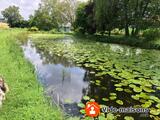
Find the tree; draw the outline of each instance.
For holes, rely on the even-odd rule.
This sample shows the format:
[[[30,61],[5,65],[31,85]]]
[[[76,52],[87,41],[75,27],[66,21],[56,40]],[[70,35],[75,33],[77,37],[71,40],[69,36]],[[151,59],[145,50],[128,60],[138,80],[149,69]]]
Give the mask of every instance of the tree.
[[[84,3],[80,4],[80,5],[77,10],[76,13],[76,19],[74,24],[74,28],[79,30],[79,32],[84,33],[94,34],[96,31],[96,23],[94,17],[95,16],[94,13],[95,15],[94,10],[94,3],[92,2],[91,2],[87,3],[88,4]]]
[[[96,24],[98,29],[97,30],[103,33],[107,30],[110,37],[111,31],[111,30],[115,28],[118,16],[118,4],[119,0],[96,0],[94,1],[96,5],[95,6],[95,12]]]
[[[50,13],[48,9],[44,4],[40,4],[38,10],[36,10],[33,16],[31,14],[30,18],[29,22],[30,20],[30,26],[35,26],[41,30],[50,30],[55,27],[57,26],[56,20],[55,19],[51,12]]]
[[[23,21],[23,17],[20,15],[19,8],[19,7],[14,6],[10,6],[3,11],[2,12],[3,17],[5,18],[10,26],[11,27],[18,27],[18,26],[17,22],[18,24],[22,19]]]

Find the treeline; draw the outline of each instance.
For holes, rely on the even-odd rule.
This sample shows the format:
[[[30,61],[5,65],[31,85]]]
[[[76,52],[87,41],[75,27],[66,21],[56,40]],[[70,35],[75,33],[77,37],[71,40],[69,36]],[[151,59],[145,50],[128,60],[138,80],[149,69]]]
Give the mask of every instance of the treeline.
[[[93,34],[97,32],[103,34],[108,33],[106,34],[111,35],[112,30],[116,28],[120,30],[124,29],[125,31],[125,35],[128,36],[130,35],[137,36],[140,30],[143,30],[151,27],[156,28],[156,27],[160,27],[160,1],[158,0],[91,0],[86,4],[81,4],[78,8],[76,12],[76,18],[74,26],[76,30],[82,33],[86,33]]]
[[[2,10],[2,14],[7,21],[11,27],[35,27],[41,30],[46,30],[48,31],[53,29],[53,28],[57,29],[61,26],[65,24],[70,23],[75,31],[83,33],[92,34],[96,33],[105,34],[111,35],[112,31],[116,29],[125,31],[125,35],[128,36],[130,35],[137,36],[140,30],[143,30],[149,28],[155,28],[160,27],[160,0],[91,0],[86,3],[81,3],[76,0],[41,0],[41,4],[39,4],[39,9],[35,10],[34,14],[29,17],[29,20],[24,20],[22,16],[21,16],[19,12],[19,8],[15,6],[11,6],[3,11]]]
[[[73,24],[75,20],[75,12],[79,4],[80,3],[76,0],[60,0],[62,1],[56,0],[41,0],[41,2],[37,10],[35,10],[34,14],[30,16],[28,20],[24,20],[24,19],[20,14],[19,7],[15,6],[10,6],[4,10],[2,12],[3,17],[6,19],[10,27],[32,27],[37,28],[40,30],[44,30],[48,31],[53,29],[55,28],[59,28],[63,23],[64,25],[68,23]]]

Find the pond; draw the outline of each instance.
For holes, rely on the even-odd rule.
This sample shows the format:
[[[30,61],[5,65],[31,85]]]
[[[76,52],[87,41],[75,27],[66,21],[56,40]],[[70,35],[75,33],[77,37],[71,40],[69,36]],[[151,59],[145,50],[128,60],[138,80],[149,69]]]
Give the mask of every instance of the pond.
[[[93,99],[101,105],[119,107],[127,107],[150,108],[150,113],[146,114],[131,113],[129,114],[115,113],[114,115],[121,119],[127,116],[132,116],[136,120],[143,120],[141,119],[149,120],[157,117],[160,113],[159,109],[160,105],[160,81],[160,64],[159,66],[160,58],[160,52],[155,50],[147,50],[112,44],[101,43],[94,41],[86,40],[82,40],[72,37],[67,37],[63,38],[50,40],[35,40],[30,38],[27,43],[22,46],[24,53],[25,57],[34,65],[38,78],[43,85],[45,89],[45,93],[51,97],[54,103],[62,107],[64,111],[68,114],[72,116],[80,116],[80,108],[77,104],[80,103],[80,107],[81,106],[86,103],[89,99]]]

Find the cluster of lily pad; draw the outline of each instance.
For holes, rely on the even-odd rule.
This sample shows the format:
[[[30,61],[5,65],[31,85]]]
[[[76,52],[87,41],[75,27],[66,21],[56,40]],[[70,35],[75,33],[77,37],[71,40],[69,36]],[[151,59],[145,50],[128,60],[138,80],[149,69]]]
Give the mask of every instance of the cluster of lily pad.
[[[150,117],[155,119],[160,113],[160,97],[156,94],[160,92],[160,65],[158,64],[160,61],[160,56],[159,51],[151,50],[141,50],[141,52],[136,53],[136,49],[125,47],[121,47],[117,49],[114,45],[109,44],[105,44],[94,41],[88,40],[76,40],[71,44],[66,44],[66,42],[60,41],[53,38],[52,40],[38,39],[33,39],[33,41],[38,48],[48,51],[51,55],[54,54],[65,58],[73,61],[78,65],[76,66],[81,66],[87,68],[95,70],[90,72],[100,78],[102,78],[107,75],[109,75],[115,78],[114,84],[115,88],[115,92],[123,92],[129,95],[131,99],[136,102],[138,106],[145,108],[150,108]],[[106,98],[101,98],[105,101],[115,101],[119,105],[123,105],[126,103],[122,100],[118,99],[116,93],[110,93],[110,96],[106,96]],[[100,87],[102,81],[96,80],[90,82]],[[126,120],[131,117],[125,117]]]

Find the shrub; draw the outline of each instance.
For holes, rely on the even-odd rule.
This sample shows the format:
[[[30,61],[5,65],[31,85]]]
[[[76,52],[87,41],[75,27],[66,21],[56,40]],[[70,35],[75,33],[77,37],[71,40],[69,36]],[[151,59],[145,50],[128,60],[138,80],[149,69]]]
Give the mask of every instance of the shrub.
[[[32,27],[27,30],[29,31],[38,31],[40,30],[36,27]]]
[[[9,27],[10,26],[6,23],[0,23],[0,29],[8,29]]]
[[[160,38],[160,29],[146,29],[148,30],[144,30],[143,33],[143,37],[147,40],[154,40],[158,38]]]
[[[58,30],[54,28],[55,29],[50,30],[50,33],[53,34],[58,33]]]

